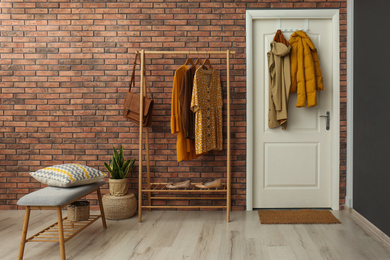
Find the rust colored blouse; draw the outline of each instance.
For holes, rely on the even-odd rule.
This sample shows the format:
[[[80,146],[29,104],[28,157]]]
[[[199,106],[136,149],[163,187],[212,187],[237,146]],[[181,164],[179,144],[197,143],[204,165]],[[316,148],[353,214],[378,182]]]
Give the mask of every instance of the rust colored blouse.
[[[282,30],[277,30],[277,31],[273,39],[273,41],[285,44],[288,48],[289,45],[289,42],[285,39],[282,32],[280,31]]]

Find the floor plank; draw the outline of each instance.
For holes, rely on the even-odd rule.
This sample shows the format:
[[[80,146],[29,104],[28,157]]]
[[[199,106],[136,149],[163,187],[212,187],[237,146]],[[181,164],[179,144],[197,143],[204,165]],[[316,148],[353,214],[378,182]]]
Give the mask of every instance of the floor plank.
[[[107,220],[108,228],[104,230],[99,220],[66,243],[66,251],[67,259],[80,260],[85,260],[166,259],[267,259],[284,259],[315,260],[326,259],[360,260],[390,259],[390,248],[375,237],[365,232],[347,211],[334,211],[335,216],[341,220],[342,224],[324,225],[262,225],[259,220],[257,212],[232,212],[230,224],[225,221],[226,214],[222,211],[144,211],[143,216],[143,222],[138,224],[137,217],[124,220]],[[0,259],[5,260],[17,259],[24,215],[24,211],[2,210],[0,214]],[[59,259],[59,247],[57,243],[26,243],[25,260],[40,259],[46,260]],[[49,211],[38,211],[34,210],[31,214],[28,236],[32,235],[56,221],[56,213]]]

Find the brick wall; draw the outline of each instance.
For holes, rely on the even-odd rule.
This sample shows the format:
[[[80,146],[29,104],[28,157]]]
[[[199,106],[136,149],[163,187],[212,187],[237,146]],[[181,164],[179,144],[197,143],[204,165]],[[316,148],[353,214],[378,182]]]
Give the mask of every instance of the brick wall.
[[[230,48],[238,53],[231,58],[232,120],[232,210],[245,210],[246,126],[245,9],[284,8],[340,8],[341,99],[340,204],[344,203],[345,192],[346,152],[346,1],[324,0],[303,0],[224,1],[150,1],[119,0],[115,1],[49,0],[38,1],[20,0],[3,0],[0,4],[0,66],[0,209],[17,209],[16,202],[23,195],[43,186],[29,176],[29,172],[51,165],[72,162],[81,163],[105,171],[103,163],[108,161],[112,153],[112,146],[123,144],[126,156],[138,159],[138,127],[122,118],[121,111],[123,100],[129,84],[134,53],[137,49],[158,50],[224,50]],[[164,182],[190,178],[194,181],[209,180],[226,176],[226,151],[212,152],[193,161],[177,163],[175,153],[176,137],[170,133],[170,101],[174,70],[185,62],[186,56],[156,56],[146,59],[148,75],[156,101],[154,121],[151,136],[151,169],[153,180]],[[210,61],[221,73],[223,90],[226,98],[226,75],[225,58],[212,56]],[[137,192],[138,169],[134,169],[130,179],[132,192]],[[200,202],[194,201],[161,201],[160,203],[188,205]],[[96,197],[90,196],[91,200],[96,204]],[[108,193],[106,185],[103,193]]]

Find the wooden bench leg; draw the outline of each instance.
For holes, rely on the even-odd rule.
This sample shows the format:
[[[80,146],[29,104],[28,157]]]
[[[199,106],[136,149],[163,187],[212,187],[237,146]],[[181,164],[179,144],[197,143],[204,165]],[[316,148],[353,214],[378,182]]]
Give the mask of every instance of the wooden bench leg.
[[[107,227],[104,211],[103,207],[102,198],[100,190],[100,188],[98,188],[97,191],[98,198],[100,211],[102,220],[103,227],[106,228],[107,228]]]
[[[62,210],[61,206],[58,206],[57,209],[58,227],[59,242],[60,248],[61,260],[66,260],[65,253],[65,245],[63,228],[62,211]]]
[[[26,208],[24,221],[22,234],[20,247],[18,259],[21,260],[23,259],[25,245],[26,241],[28,226],[29,222],[30,212],[31,210],[29,206],[26,207]]]

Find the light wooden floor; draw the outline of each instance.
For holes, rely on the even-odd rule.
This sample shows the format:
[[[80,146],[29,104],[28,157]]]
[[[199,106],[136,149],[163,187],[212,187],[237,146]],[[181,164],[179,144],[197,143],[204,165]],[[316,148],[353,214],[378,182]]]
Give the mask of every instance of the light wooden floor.
[[[390,249],[381,243],[358,226],[352,216],[345,211],[337,211],[333,214],[341,220],[343,224],[323,225],[261,225],[256,211],[250,212],[232,212],[230,224],[225,222],[226,213],[222,211],[153,211],[144,213],[143,223],[137,223],[137,216],[130,219],[117,221],[107,220],[108,229],[104,230],[99,220],[66,243],[66,251],[67,259],[84,260],[90,260],[161,259],[209,259],[213,260],[222,259],[236,259],[240,260],[253,259],[277,259],[318,260],[322,259],[341,260],[359,260],[390,259]],[[24,211],[0,210],[0,260],[17,259],[24,215]],[[57,243],[36,243],[26,243],[25,259],[41,260],[54,259],[59,259],[59,247]],[[32,235],[56,221],[56,215],[54,211],[32,211],[28,235]]]

